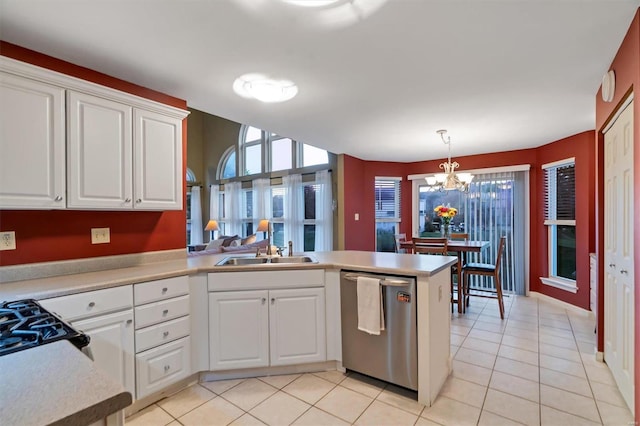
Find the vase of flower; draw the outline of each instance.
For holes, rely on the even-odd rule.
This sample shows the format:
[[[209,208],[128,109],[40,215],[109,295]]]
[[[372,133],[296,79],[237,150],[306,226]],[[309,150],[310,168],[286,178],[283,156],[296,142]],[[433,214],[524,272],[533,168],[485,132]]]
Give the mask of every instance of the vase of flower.
[[[443,222],[441,228],[440,227],[442,238],[445,238],[450,239],[450,226],[449,222]]]
[[[442,237],[449,239],[450,237],[450,223],[452,219],[457,213],[457,209],[449,206],[439,205],[434,210],[441,219],[441,226],[440,228]]]

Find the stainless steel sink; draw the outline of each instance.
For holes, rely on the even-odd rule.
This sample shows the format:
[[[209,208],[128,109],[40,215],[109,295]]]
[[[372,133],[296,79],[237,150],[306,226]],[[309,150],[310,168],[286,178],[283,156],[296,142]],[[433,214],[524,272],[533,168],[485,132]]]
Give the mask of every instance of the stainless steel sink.
[[[216,264],[216,266],[235,266],[244,265],[263,264],[267,263],[269,259],[265,257],[264,258],[248,257],[227,257],[221,261]]]
[[[309,256],[284,256],[282,257],[277,257],[271,258],[271,263],[317,263],[317,260]]]
[[[275,264],[288,264],[311,263],[319,263],[316,259],[310,256],[303,256],[265,257],[226,257],[215,265],[218,266],[233,266]]]

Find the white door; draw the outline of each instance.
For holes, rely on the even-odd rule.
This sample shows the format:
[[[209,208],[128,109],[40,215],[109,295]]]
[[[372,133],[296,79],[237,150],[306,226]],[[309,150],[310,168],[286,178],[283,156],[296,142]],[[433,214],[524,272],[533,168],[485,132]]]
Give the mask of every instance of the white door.
[[[269,318],[270,336],[270,362],[272,366],[326,361],[325,305],[324,288],[306,288],[306,289],[274,290],[269,292],[270,300]]]
[[[182,120],[153,112],[137,109],[134,112],[134,165],[135,199],[134,208],[150,210],[182,210],[183,184],[184,177],[182,159]]]
[[[268,291],[216,292],[209,294],[210,369],[214,371],[240,368],[261,367],[269,365],[269,344]]]
[[[605,185],[605,256],[604,260],[605,292],[605,359],[629,408],[634,412],[634,296],[635,292],[634,273],[634,229],[633,124],[633,101],[620,114],[613,125],[605,134],[605,167],[604,171]]]
[[[73,327],[84,332],[90,336],[90,348],[95,363],[115,380],[122,384],[126,390],[135,396],[135,372],[133,310],[99,316],[94,318],[72,322]]]
[[[132,108],[126,105],[86,94],[69,91],[68,96],[68,164],[67,168],[69,196],[68,205],[75,208],[102,209],[132,209],[132,129],[131,124]]]
[[[0,208],[65,209],[66,181],[65,168],[65,128],[64,89],[54,86],[0,72]]]

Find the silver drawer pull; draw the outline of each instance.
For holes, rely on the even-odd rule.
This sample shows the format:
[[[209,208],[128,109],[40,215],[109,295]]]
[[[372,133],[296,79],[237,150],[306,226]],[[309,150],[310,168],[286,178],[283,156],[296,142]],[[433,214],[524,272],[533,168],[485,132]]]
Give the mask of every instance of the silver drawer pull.
[[[54,201],[59,202],[63,200],[63,197],[58,195],[59,196],[56,196]]]
[[[133,323],[133,320],[132,319],[128,319],[126,322],[127,325],[128,323],[128,325]]]
[[[624,274],[628,274],[628,271],[623,269],[619,271],[621,272],[619,273]]]
[[[125,201],[125,203],[130,203],[132,201],[131,198],[127,198],[123,201]]]
[[[165,337],[165,338],[169,336],[169,331],[164,331],[163,333],[163,337]]]
[[[162,314],[164,316],[166,316],[169,312],[169,310],[167,309],[165,309]]]
[[[95,307],[95,302],[91,302],[87,305],[91,308]]]
[[[610,263],[609,266],[609,267],[613,267],[612,268],[616,266],[614,263]]]
[[[164,371],[167,372],[170,370],[170,365],[165,365],[164,367]]]
[[[162,287],[162,292],[163,294],[167,293],[168,289],[169,288],[165,287],[163,289]]]
[[[380,285],[385,286],[409,286],[409,281],[403,280],[393,279],[389,279],[385,278],[380,280]],[[350,281],[357,281],[359,275],[355,274],[344,274],[344,278]],[[369,277],[371,276],[363,275],[365,277]],[[376,277],[370,277],[373,278],[378,278]]]

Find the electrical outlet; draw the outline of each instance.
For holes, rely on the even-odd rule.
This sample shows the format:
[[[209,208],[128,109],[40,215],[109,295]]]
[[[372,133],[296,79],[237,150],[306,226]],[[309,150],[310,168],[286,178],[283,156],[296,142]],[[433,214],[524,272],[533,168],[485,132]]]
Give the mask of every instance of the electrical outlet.
[[[15,250],[16,248],[15,231],[7,231],[3,232],[0,232],[0,250]]]
[[[110,243],[110,228],[91,228],[91,240],[92,244],[101,244]]]

